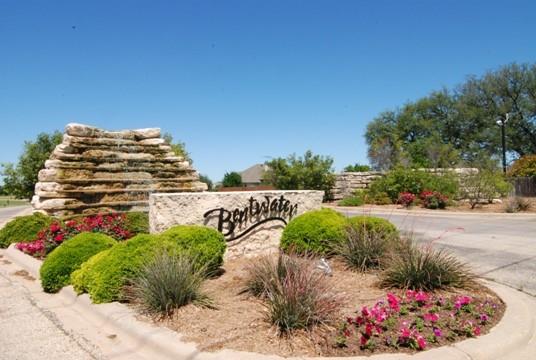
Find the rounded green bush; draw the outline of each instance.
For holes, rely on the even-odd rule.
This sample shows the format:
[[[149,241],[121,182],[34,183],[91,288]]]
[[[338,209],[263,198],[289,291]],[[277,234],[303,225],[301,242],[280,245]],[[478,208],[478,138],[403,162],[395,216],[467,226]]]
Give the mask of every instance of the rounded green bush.
[[[362,216],[358,216],[352,217],[347,219],[349,225],[355,230],[359,232],[366,232],[371,233],[380,234],[388,238],[398,237],[398,231],[395,225],[385,219],[379,217],[369,216]]]
[[[183,253],[192,256],[200,266],[206,266],[208,270],[214,270],[223,263],[223,256],[226,245],[223,235],[213,229],[200,226],[176,226],[159,235],[140,234],[126,241],[116,244],[110,249],[96,255],[83,264],[81,268],[73,273],[71,277],[72,284],[78,293],[87,292],[95,303],[99,303],[122,300],[122,289],[133,279],[147,262],[152,260],[157,253],[165,252],[178,254]]]
[[[191,257],[195,259],[199,266],[206,266],[208,272],[212,272],[218,269],[223,263],[223,257],[226,247],[225,237],[219,232],[212,228],[194,225],[181,225],[170,228],[160,235],[163,240],[168,240],[177,245],[181,250],[181,252],[187,252]]]
[[[280,247],[284,250],[299,253],[306,253],[325,254],[331,252],[334,244],[344,240],[345,236],[346,217],[331,209],[322,209],[304,213],[290,221],[284,230],[281,238]]]
[[[7,248],[11,243],[26,242],[36,240],[38,232],[52,224],[53,218],[40,213],[36,213],[31,215],[25,216],[17,217],[5,225],[0,231],[0,248]]]
[[[132,234],[136,235],[142,233],[149,234],[149,221],[148,214],[144,212],[126,212],[125,226],[128,231]]]
[[[113,246],[117,242],[112,238],[102,233],[92,233],[86,232],[81,233],[66,241],[61,245],[55,249],[47,256],[40,269],[41,284],[45,292],[53,293],[58,291],[63,287],[69,284],[70,276],[72,272],[80,268],[83,263],[94,255],[104,250]]]

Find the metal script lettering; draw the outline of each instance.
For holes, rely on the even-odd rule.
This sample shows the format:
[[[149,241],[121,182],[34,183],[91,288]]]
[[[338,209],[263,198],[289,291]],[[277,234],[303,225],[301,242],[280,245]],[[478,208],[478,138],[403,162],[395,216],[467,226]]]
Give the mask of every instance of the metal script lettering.
[[[272,221],[282,221],[286,226],[288,218],[289,221],[297,212],[298,204],[293,204],[282,195],[278,198],[273,199],[269,196],[265,196],[261,203],[252,197],[248,200],[248,205],[243,208],[236,208],[232,210],[228,210],[222,207],[210,210],[204,214],[204,218],[216,217],[217,221],[217,228],[227,239],[227,241],[235,240],[245,235],[262,224]],[[249,222],[251,225],[238,234],[234,233],[237,228],[240,228]]]

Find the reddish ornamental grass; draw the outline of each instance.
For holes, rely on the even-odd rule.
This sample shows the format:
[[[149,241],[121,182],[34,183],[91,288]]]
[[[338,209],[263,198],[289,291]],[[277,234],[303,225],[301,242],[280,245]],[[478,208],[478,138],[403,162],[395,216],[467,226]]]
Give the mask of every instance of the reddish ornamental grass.
[[[396,351],[405,348],[416,350],[424,350],[433,344],[442,345],[469,337],[475,337],[480,335],[485,327],[489,325],[490,320],[502,312],[504,305],[489,298],[480,298],[476,299],[466,295],[451,296],[447,298],[420,291],[408,290],[402,297],[389,293],[385,300],[381,300],[371,307],[364,306],[356,317],[348,317],[345,322],[341,323],[336,340],[336,344],[339,348],[356,347],[363,351],[372,351],[379,349],[387,352],[390,348]]]
[[[117,240],[125,240],[133,236],[124,226],[126,216],[122,213],[113,213],[115,214],[104,215],[100,214],[76,219],[63,222],[55,221],[48,227],[40,231],[37,238],[33,242],[17,243],[16,248],[26,253],[36,257],[43,257],[50,252],[64,241],[82,232],[96,232],[103,233],[112,237]]]

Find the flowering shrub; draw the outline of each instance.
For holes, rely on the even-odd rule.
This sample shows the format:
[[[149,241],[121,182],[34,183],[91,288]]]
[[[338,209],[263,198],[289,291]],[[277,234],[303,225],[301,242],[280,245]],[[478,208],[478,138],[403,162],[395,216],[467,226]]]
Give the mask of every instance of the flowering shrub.
[[[37,239],[31,242],[23,243],[19,243],[15,246],[20,250],[35,257],[43,257],[54,249],[66,240],[82,232],[96,232],[105,234],[117,240],[124,240],[129,238],[133,235],[125,228],[125,214],[121,213],[113,213],[115,214],[104,215],[100,214],[66,221],[65,222],[55,221],[37,234]]]
[[[419,197],[421,200],[424,207],[430,209],[442,209],[446,208],[448,201],[448,197],[444,195],[439,192],[435,191],[423,190],[425,191],[421,192]]]
[[[416,197],[413,193],[407,192],[403,192],[399,194],[398,200],[397,202],[405,207],[409,207],[414,204]]]
[[[489,324],[490,319],[496,315],[503,305],[488,298],[475,299],[469,296],[451,296],[447,298],[422,291],[407,290],[401,297],[389,292],[385,300],[381,300],[371,307],[364,306],[356,317],[349,317],[340,324],[335,344],[339,347],[359,347],[359,349],[372,351],[379,347],[386,348],[408,348],[414,350],[424,350],[432,344],[443,344],[468,337],[479,336],[482,332],[482,328]]]

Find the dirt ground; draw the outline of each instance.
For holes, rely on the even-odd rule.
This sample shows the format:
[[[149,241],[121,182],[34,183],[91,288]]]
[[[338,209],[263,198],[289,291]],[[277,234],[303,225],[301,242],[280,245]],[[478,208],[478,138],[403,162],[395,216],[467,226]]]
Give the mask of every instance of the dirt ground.
[[[211,309],[192,305],[188,305],[178,310],[170,319],[152,319],[142,315],[144,320],[153,322],[167,327],[180,333],[183,341],[193,342],[197,344],[200,351],[215,351],[223,348],[284,356],[353,355],[349,353],[342,353],[333,346],[336,328],[325,328],[311,332],[299,331],[290,336],[280,336],[275,328],[266,321],[266,312],[262,301],[248,294],[243,292],[247,266],[256,259],[252,258],[230,261],[225,264],[223,275],[206,281],[204,289],[214,301],[217,309]],[[378,287],[378,273],[363,274],[350,271],[339,261],[329,260],[334,273],[330,277],[333,287],[333,291],[342,295],[345,302],[340,314],[341,322],[348,316],[355,316],[357,310],[366,305],[372,305],[389,291]],[[357,349],[351,349],[353,354],[366,354]],[[476,290],[468,293],[476,295],[483,290]]]

